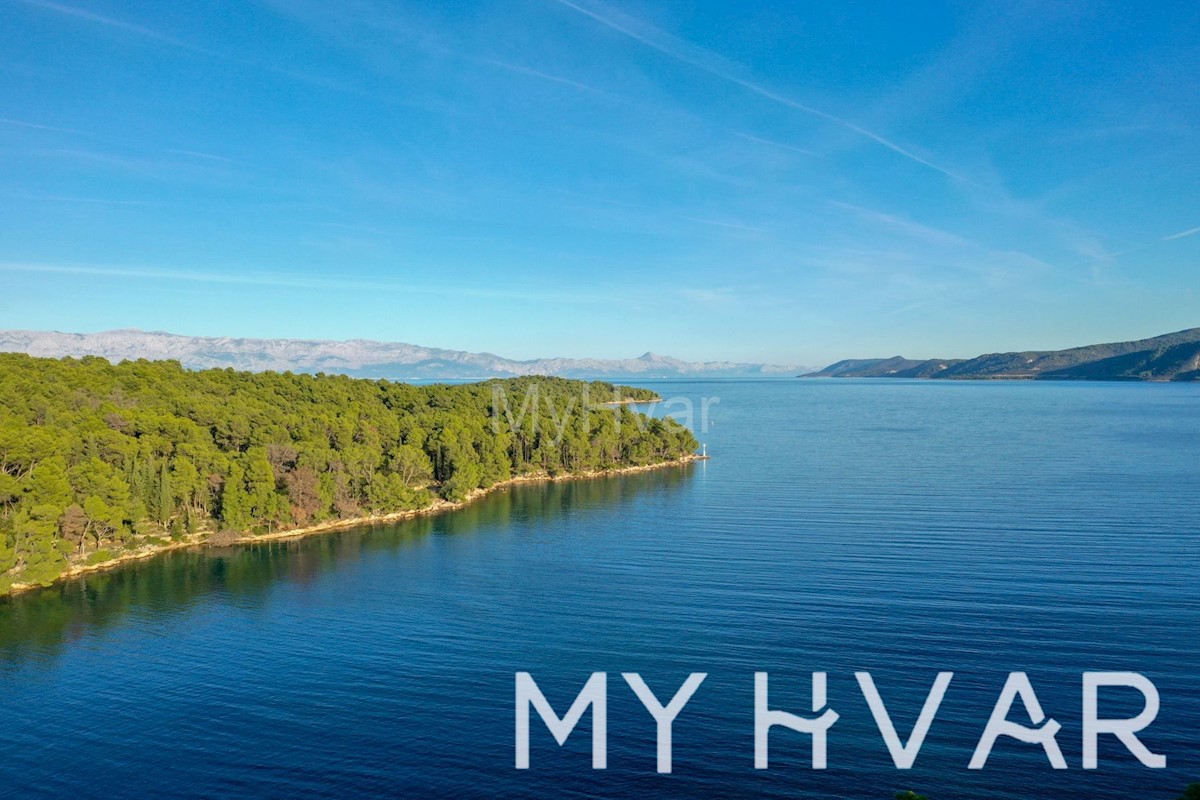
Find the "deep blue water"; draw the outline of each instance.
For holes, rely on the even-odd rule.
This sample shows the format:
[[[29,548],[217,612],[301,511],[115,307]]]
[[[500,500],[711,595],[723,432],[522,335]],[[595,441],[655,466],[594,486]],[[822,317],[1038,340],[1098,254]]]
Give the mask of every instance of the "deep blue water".
[[[24,798],[676,797],[889,798],[896,789],[917,788],[935,800],[1059,798],[1173,798],[1200,773],[1200,385],[825,381],[659,383],[663,395],[693,398],[718,397],[703,439],[714,459],[690,467],[595,481],[519,487],[452,514],[293,542],[175,554],[0,603],[0,795]],[[1099,771],[1081,770],[1081,673],[1092,669],[1144,672],[1162,693],[1162,711],[1140,738],[1169,761],[1166,770],[1147,770],[1110,736],[1101,739]],[[534,715],[530,770],[513,769],[513,679],[528,670],[561,714],[592,671],[609,672],[609,769],[592,771],[587,717],[561,750]],[[1027,671],[1046,713],[1062,724],[1058,739],[1071,769],[1054,772],[1039,748],[1001,739],[983,772],[966,767],[1008,671]],[[810,671],[829,672],[829,703],[841,716],[829,737],[829,770],[810,770],[808,737],[776,729],[769,771],[753,769],[753,673],[771,672],[771,706],[807,714]],[[905,737],[939,669],[957,673],[913,771],[896,771],[852,675],[870,670]],[[638,671],[664,702],[693,670],[710,674],[674,725],[674,774],[655,774],[654,723],[619,676]],[[1112,693],[1101,708],[1114,716],[1139,710],[1126,694]]]

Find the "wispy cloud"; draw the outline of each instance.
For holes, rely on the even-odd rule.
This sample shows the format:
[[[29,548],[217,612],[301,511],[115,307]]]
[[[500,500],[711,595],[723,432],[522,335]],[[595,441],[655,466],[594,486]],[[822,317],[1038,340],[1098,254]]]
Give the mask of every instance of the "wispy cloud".
[[[6,118],[0,118],[0,125],[5,125],[35,130],[72,134],[73,135],[88,135],[84,132],[76,129],[40,124],[21,120]]]
[[[49,202],[79,204],[126,206],[142,206],[161,205],[160,202],[148,200],[59,195],[51,194],[38,194],[17,192],[10,195],[26,200]]]
[[[997,246],[947,230],[919,222],[904,216],[839,201],[830,201],[831,206],[854,215],[871,228],[877,229],[888,237],[877,252],[846,251],[851,264],[888,265],[885,273],[889,282],[900,286],[910,280],[910,288],[935,293],[948,290],[946,285],[938,285],[937,281],[947,281],[963,290],[969,285],[1005,289],[1026,281],[1037,280],[1055,271],[1055,265],[1017,248]]]
[[[242,164],[217,158],[201,158],[194,154],[177,153],[171,157],[164,157],[161,151],[154,153],[126,153],[107,150],[76,148],[43,148],[28,150],[29,155],[39,158],[66,162],[88,171],[126,174],[161,182],[174,181],[184,177],[189,178],[205,177],[224,181],[243,178],[246,171]]]
[[[1163,237],[1161,241],[1172,241],[1192,236],[1200,233],[1200,227],[1193,228]]]
[[[886,229],[927,243],[944,246],[956,246],[981,247],[980,243],[954,233],[920,223],[907,218],[841,201],[831,200],[830,205],[836,208],[850,212],[861,219],[880,226]]]
[[[934,305],[934,302],[930,300],[919,300],[891,310],[884,312],[883,316],[888,317],[892,317],[907,314],[914,311]]]
[[[1100,265],[1111,264],[1121,257],[1161,247],[1163,243],[1183,239],[1200,233],[1200,226],[1158,238],[1154,240],[1134,245],[1115,251],[1108,251],[1101,248],[1091,252],[1084,253],[1088,258],[1075,266],[1079,267],[1092,267],[1094,272]]]
[[[443,295],[450,297],[466,296],[534,302],[587,304],[624,302],[619,298],[602,294],[546,293],[488,287],[420,285],[383,281],[348,280],[342,277],[300,276],[277,273],[265,273],[197,271],[99,265],[0,262],[0,272],[52,275],[70,275],[120,279],[157,280],[192,283],[249,286],[326,291],[335,290],[349,291],[392,292],[399,294]]]
[[[234,159],[214,154],[192,150],[169,148],[168,152],[179,155],[230,164],[241,163]]]
[[[762,233],[766,232],[765,228],[757,227],[742,223],[733,221],[697,217],[682,215],[676,215],[681,219],[700,224],[749,232]]]
[[[802,155],[816,157],[820,155],[814,151],[741,132],[734,131],[735,135],[748,141],[790,151]]]
[[[628,202],[607,197],[593,196],[568,189],[559,187],[551,187],[550,191],[583,200],[624,208],[639,210],[654,210],[649,205]]]
[[[737,73],[745,71],[729,60],[707,50],[612,9],[605,8],[602,13],[567,0],[553,0],[558,3],[680,62],[741,87],[750,92],[781,105],[824,120],[864,137],[906,158],[962,183],[974,185],[972,181],[905,148],[884,136],[841,117],[782,95]]]
[[[125,20],[99,14],[86,9],[46,0],[15,0],[20,3],[71,18],[120,31],[244,67],[263,70],[290,80],[337,92],[362,95],[367,93],[344,82],[271,63],[266,63],[256,58],[247,58],[226,52],[219,52],[167,34],[147,26]]]
[[[756,233],[770,233],[766,228],[750,224],[736,219],[716,218],[707,215],[702,211],[679,208],[672,209],[628,202],[605,197],[589,195],[562,188],[552,188],[551,191],[591,203],[600,204],[623,210],[627,209],[634,212],[639,220],[654,218],[666,220],[679,220],[711,227]]]
[[[615,98],[616,96],[609,92],[571,79],[537,70],[526,66],[493,59],[482,59],[480,62],[515,74],[555,83],[569,87],[586,93]]]
[[[45,0],[16,0],[24,4],[115,29],[189,50],[212,54],[208,50],[142,25],[106,16],[84,9]]]
[[[719,286],[711,288],[681,288],[677,290],[678,295],[686,301],[711,308],[722,308],[739,305],[738,301],[746,292],[744,287]]]

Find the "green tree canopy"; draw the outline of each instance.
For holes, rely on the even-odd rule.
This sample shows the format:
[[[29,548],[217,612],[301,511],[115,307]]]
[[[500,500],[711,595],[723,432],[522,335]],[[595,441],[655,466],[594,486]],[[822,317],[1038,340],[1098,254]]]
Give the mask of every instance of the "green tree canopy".
[[[674,421],[651,419],[624,406],[601,405],[626,398],[653,399],[649,390],[544,377],[486,381],[478,384],[419,386],[338,376],[184,370],[177,362],[135,361],[114,365],[101,358],[41,359],[21,354],[0,354],[0,592],[15,582],[47,582],[90,553],[133,547],[167,533],[271,530],[333,519],[421,508],[438,496],[457,501],[515,475],[592,472],[672,460],[696,451],[693,434]]]

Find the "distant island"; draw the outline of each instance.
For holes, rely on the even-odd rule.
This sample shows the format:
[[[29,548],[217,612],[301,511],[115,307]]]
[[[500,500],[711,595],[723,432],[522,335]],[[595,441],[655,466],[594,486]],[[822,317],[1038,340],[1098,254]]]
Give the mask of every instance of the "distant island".
[[[114,362],[125,360],[177,360],[189,369],[226,368],[254,371],[320,372],[396,380],[477,380],[486,378],[538,375],[607,380],[622,379],[792,376],[798,367],[721,361],[690,362],[649,352],[630,359],[550,358],[515,360],[488,353],[476,353],[362,339],[343,341],[186,336],[128,329],[91,333],[0,330],[0,352],[17,352],[49,358],[99,356]]]
[[[455,507],[491,489],[515,481],[585,476],[658,467],[693,460],[698,443],[690,431],[672,419],[651,419],[625,403],[657,399],[653,391],[604,383],[529,377],[462,385],[416,386],[381,380],[225,370],[188,371],[175,361],[132,361],[114,365],[99,357],[58,360],[0,353],[0,594],[177,547],[303,534]]]
[[[914,360],[901,357],[843,360],[799,377],[870,378],[1087,380],[1108,381],[1200,381],[1200,327],[1148,339],[1087,346],[1055,351],[1034,351],[986,354],[969,360],[941,359]]]

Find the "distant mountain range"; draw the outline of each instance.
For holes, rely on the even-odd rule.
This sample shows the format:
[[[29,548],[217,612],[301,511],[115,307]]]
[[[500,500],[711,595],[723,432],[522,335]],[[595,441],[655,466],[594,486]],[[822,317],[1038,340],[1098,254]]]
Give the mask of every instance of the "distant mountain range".
[[[1127,342],[1101,344],[1056,351],[1034,351],[986,354],[969,360],[940,359],[914,360],[896,356],[889,358],[843,360],[801,377],[874,377],[960,379],[1114,380],[1137,381],[1200,381],[1200,327],[1152,338]]]
[[[624,360],[549,358],[513,361],[490,353],[475,353],[367,340],[338,341],[196,337],[129,329],[86,334],[27,331],[0,331],[0,352],[21,352],[44,357],[96,355],[114,362],[139,359],[175,360],[192,369],[232,367],[239,370],[343,373],[352,376],[405,380],[443,380],[542,375],[596,379],[639,379],[693,377],[751,377],[795,375],[798,367],[734,362],[688,362],[652,353]]]

